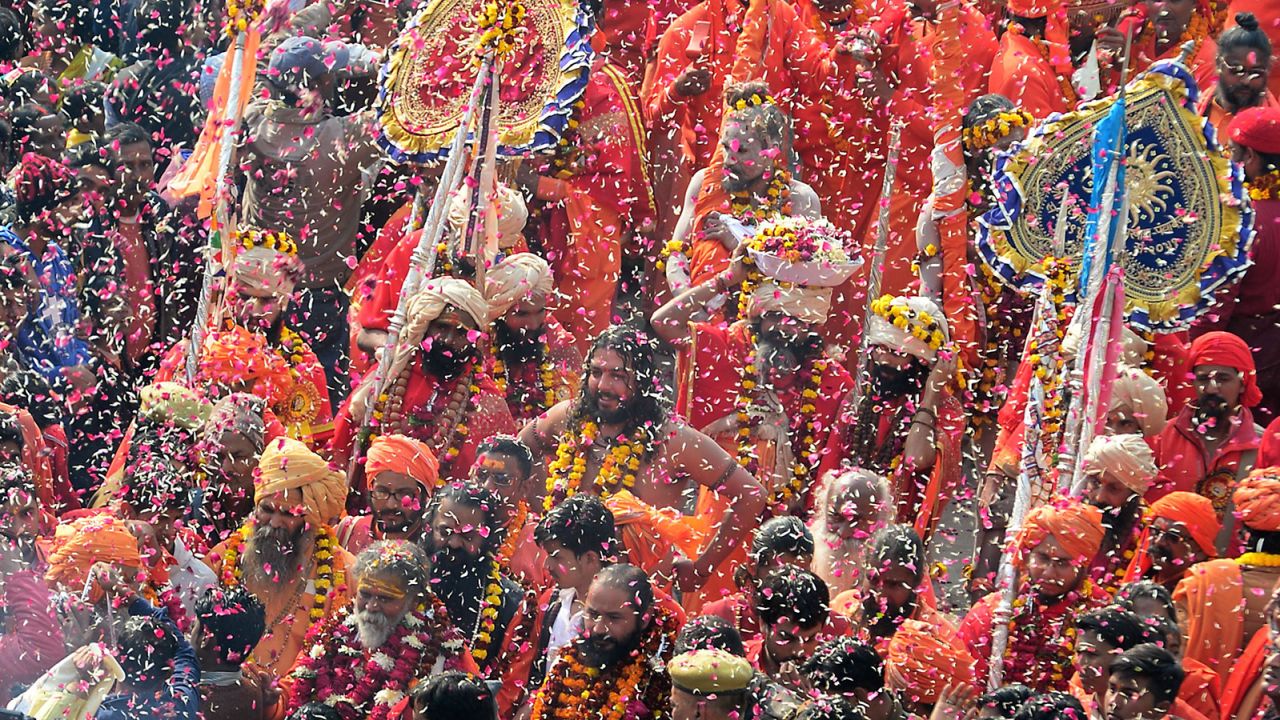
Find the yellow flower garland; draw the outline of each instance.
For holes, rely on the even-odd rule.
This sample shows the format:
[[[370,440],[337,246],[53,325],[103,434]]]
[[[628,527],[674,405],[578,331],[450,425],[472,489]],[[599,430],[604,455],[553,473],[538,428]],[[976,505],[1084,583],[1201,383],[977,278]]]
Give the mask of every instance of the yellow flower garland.
[[[554,362],[550,358],[550,347],[545,341],[542,345],[542,361],[539,365],[539,378],[542,394],[542,404],[536,407],[528,402],[523,403],[523,409],[526,414],[533,414],[551,408],[556,402],[556,390],[557,380]],[[506,367],[495,347],[491,345],[492,365],[491,375],[500,394],[506,397],[510,381],[506,373]]]
[[[886,294],[871,303],[871,309],[874,314],[884,319],[900,330],[909,334],[928,345],[932,350],[938,350],[944,345],[946,340],[939,322],[926,312],[914,309],[903,304],[893,304],[895,296]]]
[[[1027,112],[1018,107],[1013,110],[1000,112],[994,117],[980,124],[962,131],[962,141],[966,149],[972,151],[982,150],[992,147],[1000,140],[1008,136],[1014,128],[1029,128],[1034,122],[1034,118]]]
[[[256,247],[264,247],[289,256],[296,256],[298,252],[297,244],[283,231],[272,232],[253,228],[244,228],[233,231],[231,236],[233,245],[239,246],[245,250],[250,250]]]
[[[328,527],[321,527],[318,532],[314,557],[316,562],[315,594],[312,607],[309,612],[309,617],[312,622],[318,621],[324,617],[328,593],[333,589],[336,580],[337,584],[342,584],[344,580],[340,574],[335,577],[333,566],[333,549],[336,541]],[[222,582],[225,587],[231,587],[242,583],[242,572],[239,561],[245,550],[254,524],[250,521],[237,530],[224,553],[222,567]]]
[[[558,499],[570,497],[579,491],[587,469],[587,453],[599,434],[599,425],[593,421],[585,421],[575,442],[572,432],[567,431],[557,447],[556,458],[548,467],[544,508],[549,511]],[[634,488],[641,461],[647,450],[648,432],[643,428],[638,428],[632,438],[625,442],[616,442],[610,449],[594,481],[597,495],[603,500],[622,489],[630,490]]]
[[[527,10],[519,0],[495,0],[485,4],[476,17],[479,34],[476,44],[477,54],[482,57],[490,52],[499,57],[507,57],[511,55],[521,34],[523,34]]]
[[[1251,200],[1255,201],[1276,199],[1280,190],[1280,170],[1274,170],[1259,177],[1253,181],[1246,183]]]
[[[478,666],[482,667],[489,654],[489,649],[502,601],[503,592],[499,564],[496,559],[491,564],[491,569],[479,612],[477,616],[476,629],[472,636],[472,656]]]

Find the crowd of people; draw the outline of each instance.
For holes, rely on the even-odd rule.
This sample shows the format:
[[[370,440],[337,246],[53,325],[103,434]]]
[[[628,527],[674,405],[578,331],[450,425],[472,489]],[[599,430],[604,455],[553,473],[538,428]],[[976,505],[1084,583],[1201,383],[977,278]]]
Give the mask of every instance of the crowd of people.
[[[1280,707],[1280,73],[1272,70],[1280,7],[1274,0],[399,0],[374,3],[321,0],[0,0],[0,706],[33,719],[340,720],[748,720],[1276,720]],[[1106,360],[1105,429],[1037,452],[1025,420],[1043,358],[1097,353],[1086,321],[1047,342],[1033,332],[1037,297],[1002,283],[974,246],[999,159],[1022,151],[1033,130],[1168,60],[1183,64],[1216,164],[1247,187],[1249,267],[1187,329],[1157,334],[1127,326]],[[545,80],[518,74],[556,55],[546,28],[577,16],[591,47],[568,121],[552,145],[503,155],[453,188],[444,161],[408,162],[387,151],[385,74],[407,64],[402,34],[423,13],[488,22],[516,38],[502,83],[521,93]],[[186,181],[224,131],[226,168],[210,198]],[[474,63],[419,67],[422,88],[471,86]],[[227,97],[238,75],[253,92],[242,112]],[[526,14],[541,34],[521,44]],[[1168,222],[1195,222],[1169,206]]]

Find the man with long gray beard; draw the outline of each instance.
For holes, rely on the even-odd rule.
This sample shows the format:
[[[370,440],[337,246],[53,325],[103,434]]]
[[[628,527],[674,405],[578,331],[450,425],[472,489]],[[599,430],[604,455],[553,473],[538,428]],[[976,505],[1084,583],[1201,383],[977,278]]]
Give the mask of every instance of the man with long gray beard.
[[[440,488],[433,497],[426,515],[428,533],[421,541],[430,555],[430,589],[446,606],[450,617],[464,633],[481,674],[489,680],[502,680],[502,689],[496,697],[504,718],[523,694],[516,673],[522,672],[527,679],[528,654],[533,650],[528,639],[537,599],[505,574],[496,555],[503,538],[503,518],[498,497],[482,487],[469,484],[450,484]]]
[[[430,592],[425,553],[409,543],[394,540],[375,543],[357,556],[352,574],[356,589],[353,600],[309,637],[309,647],[292,671],[288,712],[292,713],[309,702],[318,702],[338,709],[342,717],[405,717],[409,688],[428,677],[450,670],[473,673],[477,670],[460,632],[450,621],[439,600]]]
[[[840,611],[840,595],[857,587],[862,578],[865,547],[874,533],[892,522],[894,510],[890,488],[886,479],[866,470],[852,468],[839,473],[832,472],[825,476],[816,494],[815,511],[810,526],[815,546],[811,570],[827,583],[833,599],[833,608]]]
[[[330,524],[341,512],[347,489],[344,475],[296,439],[282,438],[271,441],[261,456],[255,478],[255,509],[249,521],[209,553],[208,561],[224,586],[242,585],[261,600],[266,607],[267,631],[249,659],[281,675],[289,669],[302,649],[307,630],[347,603],[349,590],[342,581],[353,561],[351,555],[341,548]]]

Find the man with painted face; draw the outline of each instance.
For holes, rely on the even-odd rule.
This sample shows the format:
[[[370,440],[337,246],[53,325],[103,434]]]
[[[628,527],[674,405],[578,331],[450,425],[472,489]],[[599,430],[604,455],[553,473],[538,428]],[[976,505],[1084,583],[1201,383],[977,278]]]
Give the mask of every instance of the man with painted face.
[[[376,373],[370,373],[338,412],[332,448],[334,460],[345,466],[353,454],[362,455],[367,434],[373,428],[380,434],[401,434],[425,442],[439,462],[439,477],[447,482],[465,481],[476,458],[477,444],[495,433],[513,433],[516,428],[505,398],[483,367],[483,338],[489,323],[489,304],[469,282],[451,277],[431,278],[407,303],[405,323],[395,348],[383,349],[394,354],[383,387],[373,387]],[[357,472],[350,483],[362,497],[369,488],[364,472]],[[370,403],[376,428],[365,427]]]
[[[429,554],[431,591],[443,601],[450,618],[463,632],[477,666],[486,679],[503,681],[503,688],[497,696],[504,717],[523,694],[522,678],[514,677],[524,655],[532,651],[528,642],[534,611],[534,597],[505,574],[495,556],[502,537],[499,502],[493,494],[479,486],[468,484],[449,484],[440,488],[432,498],[425,518],[429,531],[420,543]]]
[[[1039,692],[1067,690],[1073,651],[1076,616],[1105,604],[1110,597],[1093,585],[1088,576],[1089,561],[1096,555],[1105,535],[1100,510],[1078,500],[1062,500],[1041,505],[1029,512],[1012,546],[1018,578],[1004,665],[1004,678],[1007,683],[1021,683]],[[1003,593],[995,591],[978,600],[960,623],[959,634],[975,660],[975,677],[989,677],[994,613]]]
[[[558,404],[525,427],[520,436],[536,457],[555,457],[546,466],[549,505],[578,492],[590,492],[604,499],[617,519],[624,543],[634,562],[650,572],[671,568],[687,609],[703,600],[692,595],[700,589],[715,600],[733,583],[729,572],[721,570],[761,513],[765,500],[761,485],[712,439],[670,416],[666,403],[656,340],[644,332],[616,325],[597,337],[587,360],[586,381],[578,398]],[[694,514],[680,512],[693,492],[700,493]]]
[[[1248,345],[1236,335],[1218,330],[1199,336],[1191,345],[1189,356],[1197,398],[1181,411],[1152,444],[1161,474],[1144,496],[1149,503],[1174,491],[1190,491],[1206,496],[1213,502],[1220,516],[1225,512],[1232,488],[1254,465],[1260,440],[1250,409],[1261,401],[1253,357]]]
[[[661,338],[679,349],[677,410],[747,466],[769,490],[769,506],[795,513],[808,504],[822,449],[835,423],[839,401],[853,386],[853,380],[842,365],[827,356],[820,333],[831,308],[832,289],[780,283],[765,276],[751,290],[744,317],[728,326],[718,321],[695,322],[717,303],[733,296],[750,276],[744,248],[738,247],[727,270],[673,298],[653,315],[652,323]]]
[[[958,359],[949,346],[948,326],[940,308],[928,298],[884,295],[872,303],[868,327],[866,371],[870,383],[855,389],[844,398],[836,428],[830,435],[820,471],[847,466],[862,468],[888,477],[894,493],[897,522],[912,522],[922,537],[927,537],[958,477],[960,432],[962,424],[959,407],[947,388],[955,375]]]

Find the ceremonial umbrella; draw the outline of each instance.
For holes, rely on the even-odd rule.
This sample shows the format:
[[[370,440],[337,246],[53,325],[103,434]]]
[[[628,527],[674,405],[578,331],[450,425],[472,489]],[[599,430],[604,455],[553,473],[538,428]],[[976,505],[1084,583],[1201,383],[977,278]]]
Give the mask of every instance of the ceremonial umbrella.
[[[1125,215],[1116,259],[1124,271],[1125,319],[1129,326],[1155,332],[1177,332],[1210,307],[1214,291],[1239,279],[1248,268],[1253,219],[1240,168],[1230,165],[1206,120],[1194,111],[1199,91],[1187,68],[1177,62],[1160,63],[1128,85],[1125,91],[1127,137],[1123,185],[1117,189],[1116,211]],[[1059,242],[1071,266],[1079,269],[1093,184],[1094,129],[1117,101],[1114,97],[1088,103],[1075,112],[1051,116],[1024,141],[998,160],[993,182],[994,207],[979,219],[978,251],[1000,280],[1022,291],[1041,284],[1046,259],[1054,256]]]
[[[466,114],[479,67],[483,63],[480,18],[494,6],[493,0],[432,0],[395,42],[382,72],[379,103],[380,143],[395,161],[428,162],[445,157]],[[518,41],[504,56],[498,70],[501,81],[492,125],[496,126],[499,154],[518,155],[552,148],[568,127],[577,104],[586,90],[593,53],[590,44],[590,20],[574,0],[513,0],[506,5],[520,4]]]

